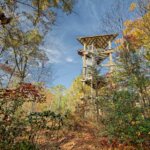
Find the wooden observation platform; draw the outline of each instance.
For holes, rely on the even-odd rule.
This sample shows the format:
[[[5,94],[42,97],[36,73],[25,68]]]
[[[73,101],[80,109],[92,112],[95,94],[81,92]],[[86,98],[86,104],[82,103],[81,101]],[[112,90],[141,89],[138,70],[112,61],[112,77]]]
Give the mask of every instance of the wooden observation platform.
[[[113,41],[118,35],[119,34],[109,34],[107,35],[98,35],[94,36],[82,37],[77,38],[77,39],[82,45],[86,44],[88,47],[88,45],[92,45],[93,44],[96,49],[100,48],[105,49],[107,48],[109,44],[108,43]]]
[[[82,57],[83,63],[83,79],[82,81],[87,84],[91,84],[92,80],[94,81],[94,77],[93,77],[91,72],[91,68],[97,69],[97,67],[103,62],[101,61],[105,60],[108,56],[109,60],[108,64],[104,65],[105,66],[110,68],[110,72],[114,71],[113,70],[114,62],[113,64],[112,54],[115,50],[111,47],[113,40],[119,35],[117,34],[110,34],[106,35],[98,35],[96,36],[80,37],[76,39],[85,47],[77,52]],[[94,82],[92,88],[96,87]],[[101,83],[101,81],[96,81],[99,83]],[[98,86],[99,88],[99,85]]]

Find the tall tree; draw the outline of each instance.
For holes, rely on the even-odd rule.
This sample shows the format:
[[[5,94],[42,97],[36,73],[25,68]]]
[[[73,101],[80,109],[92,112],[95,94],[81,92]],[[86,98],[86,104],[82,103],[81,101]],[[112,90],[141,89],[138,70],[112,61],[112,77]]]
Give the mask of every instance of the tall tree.
[[[68,14],[72,11],[74,0],[67,1],[63,0],[59,1],[51,0],[53,1],[47,0],[33,0],[29,1],[19,0],[9,0],[5,1],[0,1],[0,13],[4,15],[12,20],[7,24],[1,24],[1,29],[0,31],[1,35],[0,39],[1,47],[1,68],[4,72],[9,73],[8,78],[7,84],[9,85],[12,77],[19,78],[19,82],[23,82],[29,77],[30,71],[32,68],[42,68],[43,71],[44,66],[47,61],[48,63],[48,58],[44,50],[41,48],[43,44],[45,37],[46,33],[50,30],[52,25],[54,24],[56,20],[57,10],[60,9]],[[38,71],[42,69],[37,69]],[[6,84],[6,79],[5,82]]]
[[[115,71],[111,74],[114,84],[114,88],[110,89],[109,93],[106,91],[101,95],[100,100],[102,101],[107,100],[103,108],[104,112],[104,122],[107,127],[107,132],[108,130],[109,135],[113,136],[121,141],[125,141],[127,140],[137,145],[142,149],[144,144],[149,140],[148,135],[149,137],[149,116],[150,118],[149,105],[150,100],[149,97],[149,82],[150,84],[149,75],[149,36],[150,38],[149,29],[149,13],[148,9],[141,17],[134,20],[128,20],[124,22],[124,27],[122,31],[124,37],[120,39],[117,55],[118,55],[116,62],[116,67]],[[130,10],[135,11],[139,5],[132,3]],[[146,7],[149,7],[149,2],[148,4]]]

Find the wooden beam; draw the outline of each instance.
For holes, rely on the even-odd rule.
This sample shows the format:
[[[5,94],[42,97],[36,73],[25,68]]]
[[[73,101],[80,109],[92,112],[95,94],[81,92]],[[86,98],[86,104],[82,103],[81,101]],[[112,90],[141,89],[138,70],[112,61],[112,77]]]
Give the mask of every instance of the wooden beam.
[[[78,40],[83,46],[85,42],[87,45],[92,44],[95,40],[95,38],[97,42],[94,44],[96,48],[106,48],[108,45],[108,41],[109,41],[113,42],[111,41],[117,37],[117,34],[112,34],[108,35],[100,35],[96,36],[82,37],[78,38]]]
[[[116,49],[105,49],[107,50],[100,52],[106,54],[117,52],[116,51]]]

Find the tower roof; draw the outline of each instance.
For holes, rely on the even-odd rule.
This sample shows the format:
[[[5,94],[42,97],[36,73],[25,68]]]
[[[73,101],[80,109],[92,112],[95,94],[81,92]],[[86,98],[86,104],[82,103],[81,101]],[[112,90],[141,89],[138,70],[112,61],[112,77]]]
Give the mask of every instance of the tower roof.
[[[82,45],[87,44],[85,45],[89,45],[93,44],[95,48],[103,48],[103,49],[107,48],[108,44],[109,41],[113,41],[118,35],[119,34],[109,34],[105,35],[99,35],[95,36],[81,37],[77,38],[77,39]]]

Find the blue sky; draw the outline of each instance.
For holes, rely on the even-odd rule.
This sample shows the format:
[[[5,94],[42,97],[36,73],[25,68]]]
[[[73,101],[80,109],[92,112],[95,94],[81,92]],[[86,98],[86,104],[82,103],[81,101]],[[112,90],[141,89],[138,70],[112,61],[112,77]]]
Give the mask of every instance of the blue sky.
[[[46,50],[50,60],[53,63],[56,77],[53,83],[53,85],[61,84],[67,87],[68,88],[71,84],[75,77],[79,75],[81,72],[82,65],[82,61],[80,57],[77,53],[78,48],[79,49],[83,47],[82,46],[76,39],[78,37],[82,36],[97,35],[101,33],[100,27],[101,29],[100,19],[104,14],[107,10],[109,10],[111,6],[117,0],[78,0],[78,2],[74,7],[74,12],[76,12],[69,15],[66,15],[60,12],[58,15],[56,24],[48,34],[46,38],[45,47]]]

